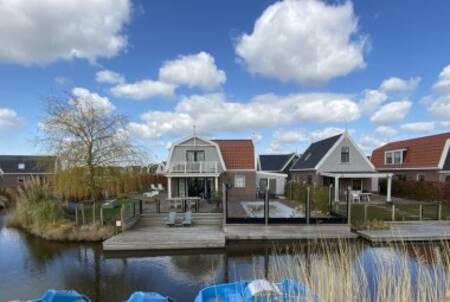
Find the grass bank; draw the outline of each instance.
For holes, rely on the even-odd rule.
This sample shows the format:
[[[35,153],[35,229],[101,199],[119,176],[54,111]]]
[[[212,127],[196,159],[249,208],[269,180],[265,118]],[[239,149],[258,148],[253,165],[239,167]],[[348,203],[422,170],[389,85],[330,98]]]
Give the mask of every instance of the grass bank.
[[[61,202],[52,195],[50,189],[47,184],[41,182],[37,179],[33,179],[25,183],[24,187],[19,190],[14,208],[9,209],[7,217],[7,223],[9,226],[19,228],[25,231],[48,240],[67,241],[101,241],[111,237],[114,233],[114,228],[111,226],[101,226],[96,224],[80,226],[69,220],[65,215]]]

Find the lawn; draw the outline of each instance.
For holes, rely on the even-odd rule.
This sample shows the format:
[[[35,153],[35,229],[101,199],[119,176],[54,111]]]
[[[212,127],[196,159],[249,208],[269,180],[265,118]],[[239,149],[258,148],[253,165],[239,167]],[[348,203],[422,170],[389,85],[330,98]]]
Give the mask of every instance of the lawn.
[[[419,203],[415,204],[408,204],[398,203],[394,205],[396,209],[395,218],[396,221],[406,221],[419,220],[420,215],[419,208]],[[392,221],[392,207],[390,203],[383,204],[369,205],[367,208],[367,221],[375,220],[384,221]],[[352,225],[364,225],[364,204],[353,204],[352,206],[351,217]],[[430,203],[428,204],[423,204],[422,217],[423,220],[436,220],[438,216],[438,205]],[[450,205],[446,204],[442,204],[441,217],[444,220],[450,220]],[[340,205],[340,213],[345,213],[345,205]]]

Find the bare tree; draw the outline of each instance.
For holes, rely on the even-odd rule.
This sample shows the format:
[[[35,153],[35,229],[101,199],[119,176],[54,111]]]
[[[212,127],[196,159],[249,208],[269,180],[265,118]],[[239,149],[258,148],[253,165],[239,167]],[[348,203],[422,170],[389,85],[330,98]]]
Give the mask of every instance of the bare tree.
[[[96,202],[99,195],[99,180],[96,174],[98,170],[107,167],[132,165],[138,162],[140,151],[132,144],[124,129],[127,120],[123,115],[107,110],[92,100],[71,97],[69,101],[65,99],[52,98],[48,100],[46,112],[47,116],[40,126],[42,134],[40,141],[48,150],[56,155],[63,168],[81,167],[86,169],[87,184],[90,195],[94,203],[94,212]]]

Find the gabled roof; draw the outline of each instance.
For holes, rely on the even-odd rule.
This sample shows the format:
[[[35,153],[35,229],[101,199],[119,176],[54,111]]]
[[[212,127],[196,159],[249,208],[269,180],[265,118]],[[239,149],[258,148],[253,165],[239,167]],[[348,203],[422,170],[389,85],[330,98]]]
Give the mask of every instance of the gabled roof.
[[[55,169],[55,157],[51,156],[40,156],[18,155],[0,155],[0,168],[4,174],[12,173],[17,174],[42,173],[53,173]],[[23,169],[19,169],[19,164],[24,164]]]
[[[315,169],[316,166],[340,138],[344,134],[338,134],[340,135],[333,136],[316,142],[311,144],[308,148],[296,162],[290,170],[302,170]]]
[[[283,171],[288,163],[295,158],[296,153],[291,153],[287,154],[269,154],[259,155],[259,159],[260,169],[262,171]]]
[[[220,139],[216,140],[211,140],[218,144],[220,150],[226,166],[227,170],[255,170],[255,152],[254,148],[253,141],[249,139]]]
[[[393,142],[386,144],[381,147],[374,150],[370,159],[377,169],[408,168],[442,168],[446,167],[450,169],[450,160],[448,157],[448,149],[450,145],[447,141],[450,140],[450,132],[446,133],[422,137],[398,141]],[[385,165],[384,160],[386,150],[387,151],[391,151],[394,150],[404,150],[403,165]]]

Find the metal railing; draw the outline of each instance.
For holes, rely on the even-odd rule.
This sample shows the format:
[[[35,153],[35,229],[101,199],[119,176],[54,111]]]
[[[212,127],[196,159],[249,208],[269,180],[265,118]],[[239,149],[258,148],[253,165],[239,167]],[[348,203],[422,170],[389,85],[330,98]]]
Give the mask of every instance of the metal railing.
[[[175,162],[171,162],[169,167],[168,168],[168,172],[175,173],[217,173],[218,171],[218,162],[216,161],[173,161]]]

